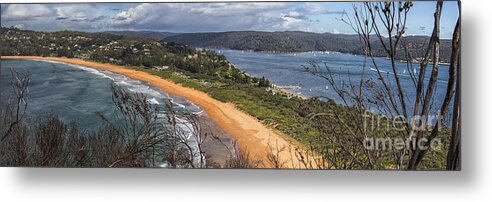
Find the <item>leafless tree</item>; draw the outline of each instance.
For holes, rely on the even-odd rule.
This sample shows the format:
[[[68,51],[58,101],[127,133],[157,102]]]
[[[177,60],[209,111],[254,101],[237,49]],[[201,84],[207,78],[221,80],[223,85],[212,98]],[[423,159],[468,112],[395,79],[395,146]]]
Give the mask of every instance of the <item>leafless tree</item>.
[[[163,112],[148,102],[146,95],[131,93],[112,84],[113,100],[117,107],[116,122],[112,123],[105,117],[101,115],[108,128],[112,129],[126,141],[125,151],[119,152],[126,155],[118,157],[114,162],[110,163],[110,167],[123,164],[124,165],[135,161],[138,156],[147,155],[144,159],[151,159],[153,162],[146,162],[143,164],[150,164],[154,167],[156,162],[160,162],[174,168],[181,167],[202,168],[206,166],[204,152],[202,148],[203,143],[209,134],[203,132],[199,120],[195,114],[188,114],[178,115],[170,102],[165,103],[166,106]],[[164,114],[166,118],[160,117],[159,114]]]
[[[449,73],[456,75],[455,95],[454,100],[453,115],[450,144],[448,149],[447,162],[446,169],[451,170],[461,170],[461,158],[460,154],[461,140],[461,115],[460,111],[461,105],[461,95],[460,91],[461,87],[461,67],[460,69],[461,62],[460,58],[461,28],[460,29],[461,24],[460,17],[456,24],[455,29],[453,34],[452,45],[451,61],[450,66],[450,71],[453,69],[453,72]],[[461,7],[460,2],[458,2],[458,6]]]
[[[266,157],[268,161],[268,163],[272,165],[272,167],[277,169],[285,167],[285,166],[288,162],[288,160],[287,159],[283,159],[281,154],[285,152],[288,152],[292,150],[288,150],[287,146],[283,145],[284,146],[279,146],[278,141],[279,140],[275,140],[275,145],[272,145],[270,144],[271,142],[269,137],[268,144],[268,151],[266,155]]]
[[[257,168],[262,165],[264,165],[262,161],[251,156],[247,149],[245,148],[240,149],[236,142],[234,142],[234,146],[233,148],[231,157],[227,160],[225,165],[224,168]]]
[[[358,34],[364,49],[366,59],[362,67],[361,76],[356,81],[348,75],[346,79],[334,74],[327,63],[311,62],[309,66],[312,73],[326,79],[340,98],[344,106],[348,107],[342,114],[334,113],[327,116],[318,116],[313,123],[327,134],[322,141],[327,141],[327,148],[318,148],[325,157],[337,168],[352,168],[375,169],[384,168],[407,169],[416,169],[428,151],[429,146],[440,133],[440,120],[430,124],[424,119],[415,117],[428,117],[434,111],[438,112],[438,117],[442,117],[447,114],[453,95],[455,100],[452,135],[451,141],[454,149],[449,151],[448,162],[457,156],[450,153],[459,152],[459,78],[457,73],[459,68],[459,19],[454,31],[451,63],[449,69],[449,78],[444,99],[436,111],[433,107],[439,103],[434,99],[437,83],[437,77],[440,67],[439,61],[440,55],[440,20],[443,1],[437,1],[434,16],[434,28],[424,54],[418,61],[412,55],[405,36],[408,14],[413,5],[411,2],[365,2],[362,7],[354,6],[354,16],[350,17],[347,13],[341,20],[351,26]],[[404,140],[410,140],[410,144],[404,144],[402,148],[392,148],[385,152],[367,148],[366,140],[372,138],[392,138],[398,137]],[[401,130],[384,131],[368,129],[366,115],[377,117],[378,122],[383,119],[382,123],[386,124],[398,118],[401,125]],[[398,60],[405,60],[408,71],[415,86],[416,93],[414,98],[410,98],[409,90],[402,86],[397,65]],[[383,71],[374,53],[376,47],[382,47],[390,63],[391,68],[389,72]],[[410,70],[414,68],[414,61],[420,63],[420,70],[417,74]],[[367,74],[369,65],[376,73],[375,79]],[[426,73],[430,62],[432,67],[429,77]],[[421,125],[429,125],[430,130],[422,130]],[[426,140],[424,146],[411,146],[420,144],[421,140]],[[385,165],[391,160],[393,165]]]
[[[12,88],[15,98],[14,97],[15,104],[15,108],[6,108],[8,109],[12,109],[16,112],[8,111],[4,113],[14,113],[14,119],[10,120],[10,124],[8,124],[7,130],[2,136],[0,141],[4,141],[12,132],[15,126],[19,124],[24,118],[26,114],[28,105],[27,106],[28,100],[27,102],[29,91],[30,76],[28,72],[24,74],[25,73],[20,73],[15,71],[11,69],[12,80],[11,84]],[[11,105],[11,103],[8,104]]]

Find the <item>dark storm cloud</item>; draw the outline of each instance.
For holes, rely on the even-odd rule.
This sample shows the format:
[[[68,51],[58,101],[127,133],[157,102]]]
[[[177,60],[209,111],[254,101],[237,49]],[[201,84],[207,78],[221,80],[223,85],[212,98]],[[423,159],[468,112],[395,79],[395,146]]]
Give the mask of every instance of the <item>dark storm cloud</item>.
[[[100,15],[100,16],[93,18],[88,21],[93,22],[95,22],[107,19],[110,17],[105,15]]]

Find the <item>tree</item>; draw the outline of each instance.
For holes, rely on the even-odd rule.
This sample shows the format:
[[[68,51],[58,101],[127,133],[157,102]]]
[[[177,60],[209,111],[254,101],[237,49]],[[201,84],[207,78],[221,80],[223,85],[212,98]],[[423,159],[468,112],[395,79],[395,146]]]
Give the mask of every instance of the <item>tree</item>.
[[[263,76],[259,79],[259,87],[270,87],[271,85],[270,81]]]
[[[460,157],[461,145],[461,110],[460,112],[461,104],[461,95],[460,91],[461,87],[461,72],[460,63],[461,65],[460,54],[461,30],[460,25],[461,27],[460,19],[458,19],[454,30],[452,42],[452,49],[450,69],[452,68],[454,72],[450,72],[450,74],[455,74],[456,78],[454,105],[453,109],[454,109],[452,117],[453,117],[452,124],[450,143],[448,150],[447,161],[446,169],[451,170],[461,170],[461,161]],[[458,6],[461,6],[458,0]]]
[[[354,6],[354,17],[349,17],[346,13],[342,21],[349,25],[358,33],[366,59],[362,67],[362,74],[355,83],[350,77],[348,83],[338,81],[327,64],[321,65],[314,61],[309,64],[311,72],[326,79],[341,99],[344,105],[349,107],[353,110],[347,114],[333,114],[333,119],[327,118],[333,122],[324,124],[335,124],[340,128],[329,127],[322,130],[331,135],[326,138],[335,148],[328,158],[344,165],[352,164],[360,168],[371,169],[393,167],[399,169],[417,169],[427,153],[432,142],[443,133],[440,129],[440,122],[428,123],[420,117],[428,117],[437,110],[431,110],[432,106],[438,105],[437,116],[442,117],[448,113],[451,101],[454,97],[453,129],[449,137],[452,145],[449,149],[447,169],[456,169],[459,155],[459,99],[459,77],[457,73],[459,69],[459,19],[455,29],[448,83],[442,103],[438,103],[433,97],[437,83],[437,76],[440,69],[440,41],[439,36],[442,1],[437,1],[434,16],[434,28],[425,53],[420,61],[420,70],[417,74],[412,71],[415,59],[405,37],[406,25],[408,14],[413,5],[411,2],[365,2],[361,8]],[[368,148],[367,139],[382,138],[386,140],[394,138],[399,138],[409,141],[400,148],[392,148],[387,151],[380,151]],[[367,116],[375,117],[384,119],[382,123],[387,123],[400,117],[403,130],[383,131],[368,129],[366,120]],[[400,78],[396,64],[400,58],[404,58],[407,64],[407,68],[415,85],[416,96],[410,99],[408,91],[413,89],[404,89],[401,84]],[[374,52],[375,46],[381,46],[390,62],[390,73],[383,72]],[[375,80],[366,74],[368,63],[372,66],[376,73]],[[429,77],[425,76],[430,62],[432,66]],[[354,121],[348,124],[343,116],[347,116]],[[429,131],[417,126],[428,126]],[[366,113],[374,108],[376,112]],[[400,55],[400,50],[404,50],[404,55]],[[388,161],[393,162],[389,166]]]

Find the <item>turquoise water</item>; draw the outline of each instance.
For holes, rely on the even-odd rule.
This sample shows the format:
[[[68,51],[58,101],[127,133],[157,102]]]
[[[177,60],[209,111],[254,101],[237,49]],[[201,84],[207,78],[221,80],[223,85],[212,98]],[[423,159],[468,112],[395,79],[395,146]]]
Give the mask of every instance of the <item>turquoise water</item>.
[[[11,81],[12,77],[11,70],[19,72],[29,72],[31,79],[29,88],[28,111],[30,121],[32,125],[49,116],[56,116],[65,123],[76,123],[80,129],[86,132],[92,132],[100,128],[103,122],[97,113],[101,113],[110,121],[117,124],[121,123],[115,115],[116,109],[112,100],[111,84],[113,84],[134,93],[140,93],[146,96],[147,101],[160,109],[158,116],[158,123],[164,127],[169,127],[166,114],[170,103],[176,115],[176,127],[180,128],[176,135],[181,136],[194,151],[194,163],[196,167],[203,163],[198,152],[198,141],[191,136],[203,132],[210,133],[206,128],[201,131],[195,131],[195,127],[189,122],[184,115],[195,114],[200,116],[200,124],[210,124],[206,126],[212,128],[218,128],[199,107],[184,98],[167,93],[144,82],[134,80],[122,75],[83,66],[64,63],[32,60],[2,59],[1,64],[0,97],[3,103],[7,103],[12,94]],[[214,130],[214,135],[221,138],[222,144],[210,138],[201,146],[213,161],[222,162],[228,157],[229,151],[224,145],[232,147],[232,141],[226,134],[219,130]],[[154,166],[167,167],[165,159],[156,158]]]
[[[150,103],[158,105],[161,109],[165,109],[164,103],[171,101],[174,110],[183,113],[202,113],[201,109],[192,103],[180,97],[174,96],[169,94],[143,82],[131,79],[121,75],[82,66],[63,63],[31,60],[1,59],[1,97],[3,102],[8,102],[8,98],[12,96],[11,79],[11,69],[20,72],[29,72],[31,76],[31,83],[29,87],[29,91],[28,110],[32,120],[37,120],[51,116],[56,116],[66,123],[76,122],[81,129],[92,131],[97,129],[101,123],[101,119],[96,113],[100,113],[109,118],[113,117],[115,109],[112,99],[112,95],[110,85],[115,84],[131,92],[141,93],[145,95]]]

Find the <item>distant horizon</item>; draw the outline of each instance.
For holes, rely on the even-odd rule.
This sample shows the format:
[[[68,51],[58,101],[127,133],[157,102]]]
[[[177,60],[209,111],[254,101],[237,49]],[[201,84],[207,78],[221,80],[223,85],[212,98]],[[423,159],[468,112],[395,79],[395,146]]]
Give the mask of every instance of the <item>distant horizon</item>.
[[[67,30],[89,32],[128,31],[144,31],[182,33],[197,33],[247,31],[276,32],[293,31],[317,33],[345,34],[349,35],[356,34],[351,27],[340,20],[352,16],[354,12],[354,6],[360,7],[362,2],[242,2],[220,3],[109,3],[33,4],[1,4],[1,27],[16,27],[23,30],[44,31],[51,32]],[[433,14],[435,7],[435,2],[424,1],[426,2],[413,2],[413,7],[408,15],[407,30],[407,36],[430,36],[433,25]],[[445,1],[441,18],[441,38],[451,38],[453,29],[459,12],[455,1]]]
[[[41,30],[23,29],[15,27],[14,28],[21,30],[28,31],[45,32],[49,33],[56,32],[60,32],[67,31],[71,32],[100,33],[121,32],[149,32],[162,33],[183,34],[189,34],[210,33],[217,33],[238,32],[254,32],[275,33],[296,32],[310,33],[317,34],[324,34],[345,35],[359,35],[356,33],[337,33],[325,32],[321,33],[305,31],[296,30],[276,31],[269,31],[247,30],[243,30],[233,31],[235,30],[227,31],[222,31],[200,32],[172,32],[168,31],[150,30],[118,30],[96,31],[87,31],[73,30],[65,29],[67,30],[45,31]],[[408,37],[431,37],[428,35],[405,35]],[[450,40],[452,38],[445,38],[441,37],[440,39]],[[2,28],[11,28],[14,26],[8,27],[2,26]],[[383,38],[388,38],[384,36],[383,36]]]

